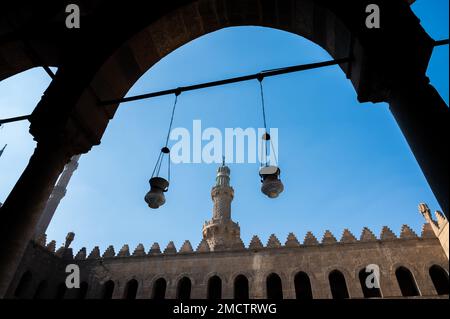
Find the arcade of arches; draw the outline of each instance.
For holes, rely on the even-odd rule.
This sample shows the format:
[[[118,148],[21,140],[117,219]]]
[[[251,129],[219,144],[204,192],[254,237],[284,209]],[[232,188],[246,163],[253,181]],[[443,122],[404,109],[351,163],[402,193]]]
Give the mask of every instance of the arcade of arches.
[[[245,275],[240,274],[230,280],[229,287],[222,288],[222,278],[216,274],[207,280],[206,291],[201,291],[192,286],[192,280],[186,276],[180,278],[176,284],[176,291],[166,291],[168,284],[166,279],[161,277],[153,281],[151,285],[141,282],[146,288],[140,288],[137,279],[132,279],[125,283],[125,290],[117,289],[114,280],[109,280],[100,285],[100,289],[96,289],[88,294],[91,299],[107,299],[118,298],[127,299],[146,298],[158,299],[173,298],[183,300],[192,298],[221,299],[226,288],[227,297],[242,300],[249,299],[255,295],[250,292],[250,286],[254,286]],[[33,288],[37,285],[33,282],[32,273],[28,271],[22,276],[14,293],[15,298],[22,298],[43,299],[52,297],[58,299],[65,298],[86,299],[89,287],[87,282],[82,282],[80,289],[76,294],[68,294],[66,289],[61,290],[60,286],[48,287],[46,280],[41,280],[33,292]],[[308,274],[304,272],[299,272],[295,274],[294,285],[295,295],[287,294],[285,286],[290,286],[288,282],[283,282],[280,276],[275,273],[269,274],[265,279],[266,290],[264,295],[259,297],[278,300],[288,297],[303,300],[313,299],[314,297]],[[421,296],[420,289],[410,270],[400,265],[395,272],[402,297],[414,297]],[[329,288],[332,299],[342,299],[351,298],[345,277],[343,273],[336,269],[329,272]],[[429,270],[430,278],[437,295],[449,295],[449,280],[447,271],[438,265],[432,265]],[[364,278],[360,278],[360,286],[362,294],[358,294],[357,298],[382,298],[382,291],[377,288],[373,290],[366,287]],[[192,296],[192,291],[196,291],[196,295]],[[143,291],[138,296],[138,290]],[[151,295],[145,295],[148,291]],[[365,271],[361,269],[360,274]]]

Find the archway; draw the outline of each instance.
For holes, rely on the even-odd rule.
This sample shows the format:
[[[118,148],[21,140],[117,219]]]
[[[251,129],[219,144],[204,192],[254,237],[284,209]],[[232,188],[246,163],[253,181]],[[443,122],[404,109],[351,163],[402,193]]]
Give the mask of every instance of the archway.
[[[380,288],[375,287],[369,288],[366,283],[366,281],[367,277],[372,273],[366,271],[365,267],[364,269],[361,269],[358,275],[362,290],[365,298],[380,298],[382,297]]]
[[[313,299],[312,291],[309,276],[304,272],[299,272],[295,275],[294,280],[294,282],[296,295],[296,299]]]
[[[349,298],[349,295],[344,275],[339,271],[337,270],[333,270],[329,275],[329,281],[332,297],[334,299],[345,299]]]
[[[15,290],[14,295],[17,298],[27,298],[29,293],[29,289],[31,288],[32,282],[32,275],[30,271],[26,271],[22,276]]]
[[[449,276],[445,269],[438,265],[432,265],[429,270],[429,274],[438,295],[448,295],[449,293]]]
[[[402,266],[398,268],[397,269],[395,273],[401,292],[403,296],[419,296],[420,294],[417,285],[413,276],[411,272],[408,268]]]
[[[216,275],[211,277],[208,281],[207,295],[207,299],[216,300],[221,299],[222,297],[222,282],[221,278]]]
[[[267,299],[281,300],[283,297],[282,282],[280,276],[274,273],[272,273],[267,276],[266,281]]]
[[[236,277],[234,281],[234,299],[241,300],[245,300],[249,299],[249,283],[247,277],[241,274]]]
[[[177,288],[177,299],[184,300],[186,300],[190,299],[191,293],[191,281],[188,277],[184,277],[179,280]]]
[[[166,290],[167,284],[165,279],[164,278],[160,278],[156,280],[153,287],[152,298],[160,300],[165,299]]]
[[[110,280],[109,280],[105,282],[103,286],[102,299],[112,299],[113,294],[115,286],[114,281]]]
[[[136,299],[138,287],[138,283],[137,280],[133,279],[131,279],[126,285],[123,299],[128,299],[128,300],[132,299]]]

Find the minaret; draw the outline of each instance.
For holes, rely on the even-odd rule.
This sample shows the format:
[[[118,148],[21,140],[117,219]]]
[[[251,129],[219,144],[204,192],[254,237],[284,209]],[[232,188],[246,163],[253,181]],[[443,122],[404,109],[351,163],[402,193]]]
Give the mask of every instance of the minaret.
[[[234,195],[234,191],[230,184],[230,169],[226,166],[224,161],[221,167],[218,168],[215,186],[211,189],[211,195],[213,202],[213,216],[211,220],[206,222],[203,226],[203,237],[208,243],[211,250],[222,250],[243,248],[243,244],[240,235],[240,228],[238,224],[232,221],[231,216],[231,205]]]
[[[70,162],[65,165],[64,169],[59,178],[49,198],[39,221],[36,228],[35,234],[35,238],[38,238],[44,235],[47,229],[60,202],[65,195],[67,191],[67,187],[72,176],[74,172],[78,166],[78,161],[81,155],[76,155],[72,157]]]
[[[430,225],[432,230],[439,241],[448,259],[449,257],[449,225],[448,221],[442,212],[438,211],[435,212],[436,217],[437,221],[433,220],[430,209],[429,209],[428,205],[424,203],[419,203],[419,211],[425,219]]]

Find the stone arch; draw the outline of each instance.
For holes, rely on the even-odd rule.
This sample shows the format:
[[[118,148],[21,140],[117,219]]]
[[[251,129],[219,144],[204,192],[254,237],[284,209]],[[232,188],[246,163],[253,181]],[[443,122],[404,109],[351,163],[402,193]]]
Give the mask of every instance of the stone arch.
[[[422,266],[420,270],[422,273],[428,274],[429,272],[430,267],[436,265],[442,268],[448,273],[449,273],[449,265],[440,261],[439,261],[436,259],[429,259],[431,260],[427,260],[427,262],[423,264],[423,268]]]
[[[218,299],[222,299],[222,279],[218,275],[214,275],[210,277],[209,276],[207,287],[207,299],[218,300]]]
[[[420,292],[415,278],[413,274],[410,269],[405,266],[399,266],[395,271],[395,275],[397,279],[397,282],[400,288],[401,292],[403,296],[420,296]]]
[[[299,271],[295,274],[294,279],[294,284],[296,299],[313,299],[313,296],[311,282],[310,277],[306,272],[302,271]]]
[[[179,279],[177,283],[176,298],[179,299],[183,300],[190,299],[191,297],[192,285],[192,281],[189,277],[185,276],[184,276]]]
[[[218,272],[214,271],[210,272],[203,278],[202,284],[204,285],[207,285],[210,278],[214,276],[217,276],[221,278],[221,279],[224,283],[228,282],[228,280],[227,276]]]
[[[266,276],[266,285],[267,299],[272,299],[279,300],[283,299],[283,285],[281,277],[280,277],[277,273],[273,272]]]
[[[328,278],[330,286],[331,293],[333,299],[346,299],[350,298],[350,297],[346,280],[344,275],[340,270],[336,269],[334,269],[328,274]]]
[[[358,19],[365,10],[365,5],[360,1],[354,1],[347,6],[336,5],[334,1],[292,0],[285,1],[273,0],[257,0],[250,3],[239,1],[201,0],[187,2],[183,5],[169,6],[161,10],[158,17],[143,15],[145,4],[135,4],[130,12],[140,23],[116,30],[113,24],[107,30],[113,34],[117,31],[110,46],[102,48],[96,60],[89,65],[90,69],[68,66],[56,78],[47,91],[47,98],[41,104],[67,105],[77,111],[72,115],[77,116],[79,122],[86,122],[82,129],[86,143],[98,144],[110,118],[115,114],[116,106],[106,109],[97,105],[98,100],[109,100],[123,97],[141,76],[162,58],[184,44],[204,35],[224,28],[238,26],[255,26],[268,27],[293,33],[303,37],[322,47],[334,58],[353,56],[352,65],[342,64],[341,67],[350,79],[361,101],[380,101],[385,100],[389,91],[385,75],[376,74],[391,71],[389,66],[394,65],[392,55],[397,54],[404,59],[397,61],[397,70],[400,62],[407,64],[401,52],[383,50],[382,40],[373,33],[361,32],[366,29],[363,19]],[[416,35],[399,37],[402,41],[402,52],[417,44],[418,37],[424,41],[431,40],[416,21],[410,20],[411,25],[415,23],[419,26],[413,29]],[[404,11],[404,15],[414,17],[413,13],[406,5],[400,6],[389,1],[382,1],[386,11]],[[431,54],[424,48],[416,53],[420,72],[425,68]],[[406,31],[408,26],[400,24],[390,24],[382,30],[392,36]],[[64,98],[64,101],[51,101],[50,94],[62,85],[71,92],[55,99]],[[89,52],[79,52],[79,60],[85,55],[87,60],[94,60],[92,48]],[[111,4],[106,12],[110,14],[115,10],[124,14],[120,9]],[[372,80],[381,82],[371,84]],[[74,85],[81,82],[86,85]],[[68,101],[74,102],[71,107]],[[31,131],[34,132],[33,122]],[[432,42],[427,43],[432,47]]]
[[[253,1],[219,0],[190,0],[162,3],[160,9],[151,11],[153,2],[134,1],[126,6],[110,3],[96,9],[91,32],[86,32],[89,45],[74,45],[74,50],[62,59],[55,77],[31,116],[30,132],[39,144],[22,177],[2,208],[6,217],[0,242],[5,252],[14,245],[18,249],[8,251],[4,258],[7,262],[0,264],[0,294],[4,294],[29,240],[35,228],[33,224],[39,215],[35,208],[22,202],[27,193],[43,201],[49,196],[48,185],[52,185],[71,155],[85,153],[100,142],[109,121],[114,115],[117,105],[107,108],[98,105],[98,101],[121,98],[148,69],[166,55],[187,42],[206,34],[226,27],[250,25],[269,27],[286,31],[305,37],[325,49],[333,57],[352,56],[352,63],[340,66],[351,81],[361,102],[389,102],[394,116],[399,124],[444,212],[448,215],[448,157],[444,151],[448,142],[447,131],[448,107],[427,80],[425,73],[434,45],[433,39],[425,32],[406,1],[378,0],[385,13],[385,26],[379,30],[368,31],[361,16],[365,9],[366,1],[350,0],[344,5],[333,0],[257,0]],[[31,176],[48,157],[53,159],[38,185]],[[125,25],[109,23],[122,18],[133,22]],[[431,128],[423,128],[423,121],[433,122],[437,123]],[[101,37],[104,41],[98,44],[93,40]],[[22,220],[31,220],[26,225]]]
[[[348,267],[347,267],[342,264],[334,264],[336,265],[331,265],[325,268],[324,272],[323,270],[324,277],[327,281],[328,280],[328,276],[332,271],[336,270],[343,274],[346,280],[346,281],[350,282],[356,280],[357,278],[357,272],[352,270],[349,270]]]
[[[250,288],[248,276],[244,274],[239,274],[234,277],[233,284],[233,298],[239,300],[245,300],[250,299]]]
[[[165,278],[164,277],[160,277],[153,281],[152,290],[152,294],[151,298],[154,299],[160,300],[165,299],[166,295],[167,288],[167,284],[168,284]]]
[[[376,285],[373,287],[368,287],[366,282],[367,278],[371,273],[366,272],[366,267],[360,268],[360,269],[358,273],[358,278],[360,283],[364,298],[382,298],[381,287],[376,287]],[[378,283],[380,283],[382,279],[378,278]],[[380,276],[381,278],[381,269],[380,271]]]
[[[171,280],[172,282],[172,283],[176,285],[183,277],[188,277],[191,282],[193,286],[202,284],[199,281],[197,277],[197,279],[192,276],[193,275],[186,273],[188,272],[184,272],[177,275],[177,276],[173,278],[173,282],[170,278],[168,280],[167,278],[168,284]]]
[[[442,267],[436,264],[433,264],[429,269],[429,275],[433,283],[435,289],[438,295],[448,295],[449,293],[449,276],[447,271]]]
[[[139,285],[137,280],[135,279],[131,279],[126,283],[123,296],[123,299],[136,299],[138,289]]]
[[[104,299],[112,299],[115,287],[115,285],[114,281],[110,279],[103,284],[102,290],[102,294],[101,298]]]
[[[33,278],[31,271],[27,270],[22,275],[16,288],[14,292],[14,297],[22,299],[24,298],[28,298],[29,296],[29,292],[32,286],[32,282]]]

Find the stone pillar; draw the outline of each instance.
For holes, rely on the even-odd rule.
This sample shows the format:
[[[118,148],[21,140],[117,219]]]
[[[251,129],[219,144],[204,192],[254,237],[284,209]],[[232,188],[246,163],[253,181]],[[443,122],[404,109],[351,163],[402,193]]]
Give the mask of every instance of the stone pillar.
[[[177,287],[178,281],[172,280],[168,280],[166,290],[166,299],[176,299],[177,297]]]
[[[406,139],[432,190],[447,218],[449,213],[449,208],[448,151],[449,139],[447,129],[449,121],[449,108],[437,92],[434,87],[430,85],[427,78],[419,78],[400,83],[392,88],[389,100],[390,109]]]
[[[151,299],[152,295],[152,287],[151,287],[149,282],[143,279],[139,281],[138,288],[136,296],[136,299]]]
[[[250,299],[267,299],[266,278],[261,275],[263,274],[257,273],[251,278],[252,279],[248,278],[249,282],[249,293]]]
[[[126,286],[126,281],[124,280],[119,280],[115,282],[115,285],[112,297],[112,299],[123,299],[125,284]]]
[[[0,209],[0,215],[1,219],[0,228],[0,297],[5,296],[10,283],[20,262],[25,249],[29,241],[33,237],[37,224],[54,185],[58,177],[61,173],[65,165],[73,154],[70,154],[66,148],[60,145],[38,143],[33,155],[24,171],[3,205]]]
[[[423,273],[418,270],[414,269],[414,277],[416,281],[417,286],[421,295],[426,297],[433,296],[437,295],[437,293],[430,277],[428,273],[428,272]]]
[[[282,279],[283,299],[296,299],[295,286],[294,280],[289,277],[288,276],[286,280],[284,280],[284,276]]]
[[[395,273],[389,273],[389,265],[385,269],[384,271],[380,266],[380,287],[383,299],[384,298],[400,297],[402,296],[401,291],[396,278]]]
[[[328,274],[319,272],[315,272],[314,276],[310,276],[311,286],[313,297],[313,299],[331,299],[332,297],[329,283],[328,278]]]
[[[222,299],[233,299],[234,297],[234,284],[233,280],[229,279],[228,280],[222,279]]]
[[[359,278],[356,278],[352,276],[350,277],[346,277],[346,281],[347,287],[349,294],[350,298],[355,299],[360,299],[364,298],[364,296]]]

